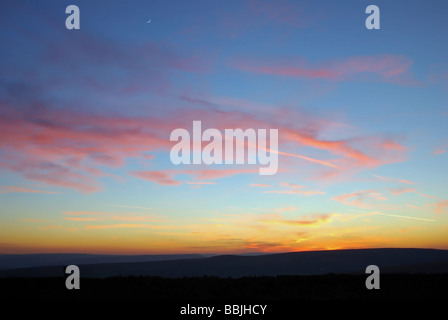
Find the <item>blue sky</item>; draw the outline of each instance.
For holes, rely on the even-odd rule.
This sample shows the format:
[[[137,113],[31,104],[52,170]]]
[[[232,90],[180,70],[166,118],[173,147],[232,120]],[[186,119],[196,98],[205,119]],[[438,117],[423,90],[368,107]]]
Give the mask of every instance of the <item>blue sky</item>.
[[[448,204],[446,194],[447,116],[448,71],[445,12],[448,5],[443,1],[340,1],[94,1],[6,1],[1,4],[0,35],[0,136],[1,252],[63,252],[142,253],[288,251],[370,247],[426,247],[447,248],[446,229]],[[279,150],[290,155],[279,155],[279,172],[273,176],[259,176],[257,165],[172,165],[169,156],[171,130],[181,127],[191,130],[193,120],[201,120],[204,126],[223,130],[230,127],[279,129]],[[65,6],[76,3],[81,11],[81,30],[65,29]],[[365,8],[372,3],[380,8],[381,30],[367,30]]]

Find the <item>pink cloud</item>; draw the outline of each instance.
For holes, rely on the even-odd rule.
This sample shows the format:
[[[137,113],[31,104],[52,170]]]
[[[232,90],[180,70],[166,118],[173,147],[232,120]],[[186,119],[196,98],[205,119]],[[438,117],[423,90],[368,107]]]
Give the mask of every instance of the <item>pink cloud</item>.
[[[370,199],[379,200],[383,201],[388,199],[381,194],[373,190],[364,190],[362,191],[356,192],[349,194],[345,194],[338,196],[334,197],[333,199],[345,205],[353,206],[365,209],[373,209],[377,207],[370,203],[366,203],[365,200]]]
[[[224,178],[233,176],[238,174],[259,173],[259,169],[219,169],[215,170],[176,170],[154,171],[137,171],[131,172],[131,175],[138,178],[149,180],[162,185],[178,185],[182,183],[182,182],[175,179],[174,176],[181,174],[191,175],[194,179],[199,180],[211,180]],[[185,184],[215,184],[215,182],[193,181],[189,181]]]
[[[216,184],[216,182],[212,182],[198,181],[188,181],[183,183],[186,183],[184,184],[199,185],[212,185]]]
[[[86,217],[66,217],[63,219],[67,220],[72,221],[97,221],[98,219]]]
[[[432,199],[439,199],[435,196],[419,192],[416,193],[424,197]]]
[[[77,212],[67,211],[62,213],[67,217],[64,217],[65,220],[81,222],[88,221],[114,221],[137,222],[156,222],[165,221],[158,217],[151,215],[138,216],[130,215],[122,215],[120,216],[115,213],[91,212],[88,211],[84,212]],[[135,208],[134,206],[130,208]],[[130,206],[126,206],[127,208]]]
[[[135,171],[130,174],[132,175],[139,178],[152,181],[162,185],[178,185],[181,183],[178,181],[173,179],[168,173],[161,171]]]
[[[433,150],[433,154],[436,155],[440,155],[445,153],[448,151],[444,148],[436,148]]]
[[[319,139],[309,134],[304,132],[300,132],[293,130],[288,130],[286,133],[289,139],[297,141],[307,146],[310,146],[318,149],[330,151],[333,154],[355,159],[359,164],[367,166],[375,166],[378,164],[378,160],[374,158],[367,155],[361,151],[355,149],[349,145],[348,141],[328,141]]]
[[[322,215],[317,215],[310,217],[304,217],[300,219],[294,220],[284,219],[279,215],[274,215],[271,219],[267,219],[261,220],[259,221],[265,223],[278,224],[282,224],[294,226],[313,226],[321,224],[329,221],[335,214],[320,214]]]
[[[62,213],[65,215],[76,215],[74,216],[83,215],[104,215],[104,213],[98,212],[92,212],[86,211],[80,212],[66,211]]]
[[[273,59],[274,62],[264,61],[258,61],[254,59],[247,60],[241,59],[232,61],[232,66],[242,71],[257,73],[299,78],[332,80],[333,81],[376,80],[390,82],[405,83],[405,79],[409,84],[412,79],[404,78],[410,70],[413,63],[410,59],[404,56],[390,55],[378,55],[374,56],[355,56],[341,60],[327,61],[316,64],[310,62],[301,57],[297,57],[289,60],[285,59]]]
[[[370,168],[403,159],[407,148],[390,139],[358,137],[350,140],[325,140],[318,136],[333,124],[325,119],[300,114],[300,120],[292,124],[281,120],[291,118],[295,111],[272,110],[268,113],[252,114],[239,111],[223,111],[214,109],[202,110],[196,109],[168,110],[164,117],[136,116],[121,116],[113,113],[106,115],[94,114],[80,110],[72,111],[42,106],[39,113],[28,113],[26,108],[7,106],[1,109],[0,126],[0,148],[3,153],[0,168],[16,172],[25,178],[57,186],[72,188],[82,192],[95,192],[102,188],[100,178],[113,175],[107,172],[107,168],[118,168],[124,166],[127,158],[137,158],[148,162],[148,152],[167,152],[174,144],[168,138],[171,131],[176,128],[191,129],[193,120],[202,119],[203,129],[212,127],[221,130],[233,128],[279,128],[279,145],[282,150],[287,150],[291,148],[306,147],[327,151],[330,155],[337,155],[337,159],[325,160],[290,152],[278,151],[279,156],[296,158],[330,168],[332,174],[340,174],[356,168]],[[196,170],[169,170],[159,174],[157,169],[143,175],[144,170],[136,170],[132,175],[167,185],[175,185],[179,183],[172,177],[177,174],[185,174],[193,176],[194,180],[208,180],[258,172],[258,169]]]
[[[294,189],[300,189],[304,187],[302,185],[287,183],[280,183],[280,185],[290,187]]]
[[[387,139],[381,143],[381,146],[383,149],[395,151],[406,151],[407,149],[406,147],[396,142],[389,139]]]
[[[112,217],[112,221],[113,220],[137,222],[157,222],[162,221],[159,219],[154,217],[142,216],[116,216]]]
[[[309,196],[310,195],[321,194],[325,194],[325,192],[317,191],[309,191],[295,190],[289,191],[281,190],[279,191],[263,191],[263,193],[268,193],[285,194],[297,194]]]
[[[325,161],[297,154],[280,151],[274,151],[270,149],[265,149],[270,152],[275,152],[279,154],[279,155],[283,155],[293,157],[299,158],[307,161],[321,165],[330,167],[335,168],[339,168],[338,166],[334,164],[327,161]]]
[[[414,182],[403,179],[399,179],[387,177],[385,177],[377,175],[373,175],[373,177],[386,181],[393,182],[395,182],[407,184],[415,184]]]
[[[394,195],[400,195],[406,193],[412,192],[416,192],[416,189],[408,188],[400,188],[396,189],[391,189],[391,193]]]
[[[0,187],[0,193],[32,193],[51,194],[56,194],[59,192],[52,192],[40,190],[25,188],[21,187],[7,186],[2,186],[4,187]]]
[[[447,211],[448,207],[448,200],[441,200],[435,203],[435,212],[439,214],[445,213]]]
[[[126,157],[144,157],[144,152],[169,147],[170,143],[163,135],[169,131],[169,124],[154,118],[137,118],[114,116],[103,116],[71,111],[44,108],[39,116],[30,116],[17,110],[12,111],[5,107],[0,118],[0,134],[2,138],[0,144],[4,156],[0,162],[0,168],[11,170],[19,173],[28,179],[43,182],[48,184],[77,189],[82,192],[94,192],[101,188],[96,178],[109,175],[99,168],[99,166],[116,167],[123,166]]]
[[[259,169],[219,169],[217,170],[181,170],[177,171],[177,173],[193,175],[195,179],[200,180],[204,179],[205,180],[209,180],[218,179],[226,177],[230,177],[239,174],[244,174],[259,173]]]
[[[127,228],[157,228],[157,226],[145,224],[110,224],[108,225],[90,225],[86,226],[86,229],[94,230],[99,229],[108,229]]]

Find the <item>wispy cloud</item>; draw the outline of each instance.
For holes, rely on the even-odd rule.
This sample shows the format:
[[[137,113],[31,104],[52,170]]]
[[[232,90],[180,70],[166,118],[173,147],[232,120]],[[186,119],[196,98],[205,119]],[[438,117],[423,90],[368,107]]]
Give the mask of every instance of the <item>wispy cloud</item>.
[[[283,183],[285,182],[279,184],[282,186],[291,187],[291,188],[296,189],[301,189],[304,187],[301,185],[289,183]]]
[[[200,180],[211,180],[224,178],[233,176],[239,174],[243,174],[258,173],[260,169],[208,169],[204,170],[176,170],[154,171],[135,171],[130,173],[135,177],[154,182],[163,185],[167,185],[174,186],[179,185],[183,183],[194,185],[209,184],[216,184],[216,182],[205,182]],[[198,181],[191,181],[183,182],[175,179],[176,174],[177,176],[182,174],[191,176]]]
[[[251,187],[270,187],[270,185],[266,184],[250,184]]]
[[[448,151],[444,148],[438,147],[434,149],[433,152],[434,155],[440,155],[445,153]]]
[[[286,219],[281,218],[281,216],[277,215],[272,219],[267,219],[259,220],[260,222],[274,224],[281,224],[293,226],[315,226],[329,221],[334,215],[335,214],[319,214],[321,215],[316,215],[309,217],[305,217],[296,220]]]
[[[371,209],[376,207],[375,205],[365,202],[365,200],[370,199],[379,200],[383,201],[388,199],[382,195],[382,194],[373,190],[364,190],[348,194],[344,194],[339,196],[333,197],[333,199],[345,205],[354,206],[365,209]]]
[[[71,221],[95,221],[100,220],[96,218],[86,217],[66,217],[63,219]]]
[[[373,175],[373,177],[377,178],[384,181],[394,182],[398,183],[411,184],[415,184],[415,182],[410,181],[403,179],[399,179],[387,177],[385,177],[378,175]]]
[[[441,200],[435,203],[435,212],[439,214],[445,213],[447,211],[448,207],[448,200]]]
[[[298,211],[299,209],[298,207],[292,206],[281,206],[283,207],[275,208],[268,208],[256,209],[254,210],[265,212],[273,212],[277,213],[290,212]]]
[[[155,222],[166,221],[166,220],[154,215],[138,215],[114,213],[92,212],[77,212],[67,211],[62,214],[68,216],[63,218],[66,220],[79,222],[98,221],[113,221],[136,222]],[[138,207],[136,208],[140,209],[143,207]],[[135,208],[132,205],[131,208]]]
[[[168,185],[172,186],[179,185],[182,183],[172,178],[169,173],[161,171],[133,171],[135,172],[131,172],[131,175],[135,177],[150,181],[163,185]]]
[[[81,211],[82,212],[75,211],[77,212],[71,211],[64,211],[63,214],[66,215],[76,215],[74,216],[83,215],[104,215],[107,213],[99,212]]]
[[[155,217],[141,216],[114,216],[110,219],[114,220],[123,221],[143,222],[150,222],[163,221]]]
[[[402,84],[416,83],[412,78],[409,72],[413,63],[412,60],[404,56],[394,55],[374,55],[370,56],[355,56],[340,60],[327,61],[323,61],[319,63],[312,63],[301,56],[288,59],[278,57],[270,60],[244,59],[241,58],[232,60],[231,65],[239,70],[248,72],[297,78],[314,79],[321,79],[335,81],[361,81],[365,80],[370,81],[374,80],[378,81],[393,82]]]
[[[338,166],[329,162],[305,156],[292,153],[290,153],[278,150],[276,151],[277,150],[266,149],[267,151],[277,153],[281,155],[289,156],[291,157],[295,157],[314,163],[330,167],[334,168],[338,168]]]
[[[263,191],[263,193],[267,193],[286,194],[297,194],[309,196],[310,195],[321,194],[325,194],[325,192],[319,191],[311,191],[293,190],[282,190],[278,191]]]
[[[216,182],[212,182],[198,181],[187,181],[183,183],[186,183],[184,184],[199,185],[212,185],[216,184]]]
[[[181,170],[176,173],[192,175],[195,179],[202,180],[202,179],[206,180],[221,179],[219,178],[230,177],[239,174],[248,174],[259,173],[259,169],[218,169],[216,170],[212,169],[207,170]]]
[[[0,188],[0,194],[3,193],[30,193],[49,194],[57,194],[58,192],[43,191],[43,190],[32,189],[20,187],[8,186],[3,186],[1,187]]]
[[[377,215],[387,216],[391,217],[400,218],[408,219],[417,220],[423,221],[436,222],[436,220],[421,218],[414,217],[408,216],[398,215],[390,214],[378,213],[374,213]]]
[[[421,196],[425,197],[426,198],[435,199],[439,199],[435,196],[427,194],[417,191],[416,193],[420,195]]]
[[[0,126],[5,139],[0,140],[0,148],[8,151],[8,155],[0,164],[1,168],[17,172],[25,178],[53,185],[76,189],[81,192],[89,193],[101,190],[101,177],[114,176],[105,169],[125,166],[127,158],[136,158],[147,162],[147,152],[158,151],[167,151],[174,144],[166,138],[174,128],[191,126],[193,120],[202,119],[203,123],[220,130],[227,128],[279,128],[279,155],[300,159],[333,169],[340,174],[355,167],[370,168],[386,163],[402,160],[407,148],[388,138],[363,139],[327,140],[319,137],[325,130],[333,125],[331,120],[287,110],[272,109],[262,114],[257,114],[234,110],[225,112],[212,108],[205,111],[193,108],[178,110],[169,110],[164,117],[143,117],[119,116],[111,114],[91,114],[85,111],[59,109],[43,106],[40,114],[30,114],[22,107],[4,109],[0,118]],[[184,174],[192,176],[195,181],[219,179],[241,174],[258,173],[258,169],[186,170],[133,170],[130,175],[163,185],[174,186],[181,184],[175,175]],[[327,160],[289,151],[291,146],[295,148],[304,146],[326,151],[340,158]],[[293,124],[282,120],[298,116],[300,120]],[[317,128],[310,131],[308,127]]]
[[[412,192],[416,192],[416,189],[410,188],[394,188],[396,189],[391,189],[391,193],[394,195],[400,195],[406,193]]]
[[[145,224],[110,224],[108,225],[89,225],[84,228],[89,229],[108,229],[127,228],[157,228],[157,226]]]

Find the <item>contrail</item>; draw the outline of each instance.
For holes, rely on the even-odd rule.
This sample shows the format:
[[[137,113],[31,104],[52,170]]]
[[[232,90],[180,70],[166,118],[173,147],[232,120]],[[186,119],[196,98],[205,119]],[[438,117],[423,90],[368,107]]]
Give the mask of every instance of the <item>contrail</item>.
[[[278,154],[295,157],[299,158],[312,162],[326,166],[333,167],[333,168],[337,168],[339,167],[331,163],[324,161],[308,157],[300,155],[290,153],[279,151],[273,151],[275,152],[279,153]],[[272,151],[270,150],[269,150],[270,152]]]
[[[435,222],[437,220],[435,220],[420,218],[405,216],[397,215],[387,214],[379,213],[375,213],[378,215],[388,216],[395,217],[410,219],[425,221]]]
[[[292,156],[290,157],[295,157],[308,161],[318,164],[330,167],[339,169],[339,167],[329,162],[308,157],[296,154],[284,152],[279,150],[273,150],[269,148],[266,148],[260,147],[257,145],[254,146],[257,148],[259,148],[265,151],[276,153],[281,155]],[[253,145],[253,144],[248,143],[248,144]]]
[[[312,158],[296,154],[284,152],[279,150],[274,150],[267,148],[263,148],[259,147],[259,148],[269,152],[273,152],[278,154],[283,155],[300,158],[308,161],[322,165],[331,167],[335,168],[339,168],[339,167],[331,163],[325,161]]]

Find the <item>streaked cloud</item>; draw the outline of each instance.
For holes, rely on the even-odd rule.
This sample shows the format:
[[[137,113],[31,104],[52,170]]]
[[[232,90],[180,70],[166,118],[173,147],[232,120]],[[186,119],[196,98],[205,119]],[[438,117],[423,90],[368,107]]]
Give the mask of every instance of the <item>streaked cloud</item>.
[[[8,186],[1,186],[0,189],[0,194],[5,193],[30,193],[49,194],[57,194],[58,192],[43,191],[43,190],[32,189],[20,187]]]
[[[447,152],[446,148],[438,147],[434,149],[433,152],[434,155],[439,155],[443,154]]]
[[[198,181],[185,181],[187,182],[182,182],[186,184],[197,185],[212,185],[216,184],[216,182],[212,182]]]
[[[135,177],[154,182],[163,185],[167,185],[174,186],[179,185],[183,183],[195,185],[208,184],[216,184],[216,182],[205,182],[200,180],[211,180],[224,178],[233,176],[239,174],[245,174],[258,173],[259,169],[208,169],[204,170],[177,170],[155,171],[135,171],[130,173]],[[189,181],[183,182],[175,179],[174,177],[181,174],[188,175],[199,181]]]
[[[172,178],[169,173],[161,171],[134,171],[130,173],[132,176],[146,180],[147,180],[163,185],[168,185],[173,186],[182,184],[180,182]]]
[[[313,158],[301,155],[290,153],[278,150],[278,151],[267,149],[270,152],[278,153],[278,154],[292,157],[296,157],[310,162],[326,166],[334,168],[338,168],[338,166],[329,162]]]
[[[299,219],[294,220],[292,219],[285,219],[278,215],[276,218],[259,220],[260,222],[272,224],[281,224],[293,226],[315,226],[329,221],[334,215],[335,214],[321,214],[319,215],[315,215],[308,217],[303,217]]]
[[[88,229],[92,229],[90,230],[97,229],[108,229],[127,228],[156,228],[156,227],[152,225],[142,224],[110,224],[108,225],[89,225],[84,228]]]
[[[408,219],[417,220],[423,221],[436,222],[436,220],[422,218],[407,216],[391,214],[377,213],[376,214],[376,215],[389,216],[389,217],[400,218]]]
[[[344,194],[339,196],[333,197],[333,199],[345,205],[353,206],[365,209],[372,209],[377,206],[374,204],[364,202],[369,199],[378,200],[383,201],[388,199],[382,195],[382,194],[374,190],[364,190],[348,194]]]
[[[160,219],[155,217],[145,216],[114,216],[110,218],[113,220],[125,221],[144,222],[154,222],[163,221]]]
[[[96,215],[94,216],[100,215],[104,215],[107,213],[99,212],[81,211],[77,212],[79,211],[73,212],[75,211],[64,211],[63,214],[66,215],[76,215],[74,216],[83,215]]]
[[[394,195],[400,195],[406,193],[412,192],[416,192],[416,189],[410,188],[394,188],[396,189],[391,189],[391,193]]]
[[[410,181],[403,179],[399,179],[387,177],[385,177],[378,175],[373,175],[373,177],[383,180],[383,181],[394,182],[408,184],[415,184],[415,182]]]
[[[361,81],[365,80],[370,81],[374,80],[379,81],[399,83],[416,83],[412,78],[409,72],[413,64],[413,60],[401,55],[374,55],[370,56],[354,56],[344,59],[312,63],[301,57],[288,58],[280,57],[274,58],[270,60],[258,60],[254,58],[248,59],[239,58],[232,61],[230,65],[242,71],[255,73],[306,79],[321,79],[333,81]]]
[[[317,191],[311,191],[293,190],[278,190],[274,191],[263,191],[263,193],[267,193],[284,194],[297,194],[309,196],[310,195],[320,194],[324,194],[327,192]]]
[[[435,208],[435,212],[439,214],[445,213],[448,212],[448,200],[440,200],[434,204]]]
[[[300,189],[305,188],[301,185],[289,183],[285,183],[284,182],[280,183],[281,186],[292,187],[290,188],[296,189]]]
[[[259,173],[259,169],[215,169],[217,170],[211,169],[205,170],[180,170],[176,172],[182,174],[187,174],[192,175],[195,179],[200,180],[204,179],[205,180],[209,180],[218,179],[226,177],[230,177],[239,174],[248,174]]]
[[[96,218],[86,217],[66,217],[63,219],[71,221],[95,221],[100,220]]]

